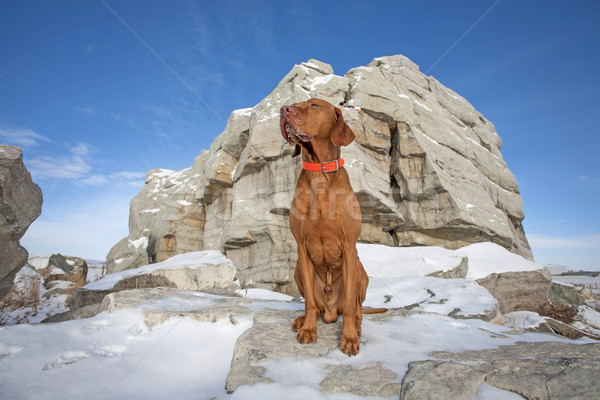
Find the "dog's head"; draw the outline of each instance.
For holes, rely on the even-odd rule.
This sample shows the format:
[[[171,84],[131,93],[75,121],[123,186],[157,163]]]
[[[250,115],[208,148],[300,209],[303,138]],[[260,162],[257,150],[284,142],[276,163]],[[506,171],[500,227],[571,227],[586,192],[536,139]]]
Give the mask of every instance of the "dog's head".
[[[326,101],[318,99],[310,99],[310,100],[296,104],[292,106],[285,106],[280,109],[280,126],[282,135],[289,144],[295,146],[294,156],[298,155],[304,144],[315,141],[331,141],[334,145],[339,147],[349,145],[354,139],[355,135],[344,121],[341,110]]]

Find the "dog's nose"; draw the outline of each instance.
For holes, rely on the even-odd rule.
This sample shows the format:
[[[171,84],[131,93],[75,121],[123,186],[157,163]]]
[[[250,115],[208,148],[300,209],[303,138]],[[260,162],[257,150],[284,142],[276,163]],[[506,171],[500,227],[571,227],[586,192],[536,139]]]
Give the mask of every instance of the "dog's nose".
[[[290,114],[294,114],[295,112],[295,107],[291,106],[283,106],[280,110],[280,115],[285,116],[289,115]]]

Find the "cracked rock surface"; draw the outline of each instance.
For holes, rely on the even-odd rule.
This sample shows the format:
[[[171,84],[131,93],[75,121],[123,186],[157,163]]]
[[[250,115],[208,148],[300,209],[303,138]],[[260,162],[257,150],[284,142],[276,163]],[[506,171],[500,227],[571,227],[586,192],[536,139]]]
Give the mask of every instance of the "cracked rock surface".
[[[500,389],[516,393],[527,399],[587,399],[600,398],[600,344],[587,344],[583,345],[555,342],[528,343],[520,342],[513,346],[503,346],[498,349],[457,353],[438,352],[431,355],[437,359],[410,363],[402,384],[401,399],[460,399],[470,400],[477,397],[479,387],[484,383]]]

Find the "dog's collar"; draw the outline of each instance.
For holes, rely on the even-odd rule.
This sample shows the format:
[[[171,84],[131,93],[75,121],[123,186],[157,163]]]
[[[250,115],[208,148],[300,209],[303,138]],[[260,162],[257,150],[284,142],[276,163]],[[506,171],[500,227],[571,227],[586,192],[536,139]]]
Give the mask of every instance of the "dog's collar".
[[[345,161],[341,158],[331,161],[319,163],[311,163],[303,161],[303,169],[310,171],[321,172],[325,173],[332,172],[336,171],[343,167]]]

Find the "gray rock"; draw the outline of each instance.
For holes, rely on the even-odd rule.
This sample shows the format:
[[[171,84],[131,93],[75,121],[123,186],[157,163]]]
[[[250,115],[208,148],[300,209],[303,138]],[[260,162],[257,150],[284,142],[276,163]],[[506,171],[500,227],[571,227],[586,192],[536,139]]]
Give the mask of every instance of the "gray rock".
[[[111,248],[107,256],[107,273],[114,273],[130,269],[149,264],[150,262],[147,248],[150,237],[150,229],[145,229],[139,233],[133,232],[128,236],[124,238]]]
[[[307,345],[299,343],[296,339],[296,334],[292,329],[292,322],[302,312],[288,311],[264,310],[254,314],[254,325],[240,336],[235,347],[231,366],[226,383],[226,392],[231,393],[241,386],[273,381],[264,374],[268,371],[265,367],[269,362],[297,357],[312,359],[322,358],[333,352],[339,352],[339,340],[342,327],[341,320],[334,324],[326,324],[319,318],[317,322],[318,341]],[[374,366],[360,369],[337,363],[329,366],[330,373],[320,382],[320,389],[326,393],[351,393],[367,396],[382,396],[386,397],[399,393],[400,385],[397,381],[398,375],[379,364]],[[399,310],[391,310],[384,314],[364,316],[375,321],[387,321],[393,317],[409,315],[409,311]]]
[[[156,268],[149,269],[131,270],[118,274],[108,275],[77,290],[70,299],[69,306],[72,310],[93,304],[101,303],[108,294],[132,289],[163,288],[172,288],[176,289],[221,294],[233,294],[239,287],[236,281],[236,268],[222,257],[222,261],[216,261],[212,264],[194,265],[194,260],[182,262],[180,267],[175,268],[168,266],[161,268],[161,264],[156,264]]]
[[[468,270],[468,257],[462,257],[460,263],[455,267],[451,269],[444,271],[441,270],[427,274],[427,276],[435,277],[445,279],[453,279],[457,278],[462,279],[466,278]]]
[[[522,310],[536,311],[543,303],[547,302],[548,296],[548,291],[551,285],[551,277],[548,271],[543,268],[535,271],[518,271],[498,273],[491,274],[483,278],[476,279],[476,282],[488,290],[492,296],[498,300],[499,309],[501,313],[508,313],[513,311]]]
[[[504,346],[494,350],[472,351],[461,353],[433,353],[434,360],[411,362],[402,383],[400,399],[460,399],[470,400],[477,397],[478,389],[483,383],[518,394],[527,399],[591,399],[600,397],[600,382],[596,379],[600,372],[600,344],[575,344],[559,342],[541,342],[539,343],[519,343],[513,346]]]
[[[578,306],[585,305],[585,300],[578,290],[574,286],[563,284],[558,283],[553,281],[548,292],[548,297],[550,302],[554,303],[574,305]]]
[[[78,308],[61,313],[53,315],[40,322],[43,323],[56,323],[78,319],[92,318],[93,317],[100,313],[100,303],[94,303],[89,305]]]
[[[325,393],[349,393],[364,396],[373,396],[390,397],[398,394],[401,384],[394,381],[398,378],[397,374],[378,363],[375,366],[358,369],[349,365],[337,365],[328,367],[331,371],[319,385]]]
[[[517,182],[501,155],[501,141],[493,126],[463,98],[434,79],[421,73],[416,65],[405,56],[375,58],[368,66],[351,69],[345,76],[336,76],[330,65],[314,60],[295,65],[271,93],[253,108],[233,112],[223,133],[195,161],[193,166],[182,171],[152,170],[148,174],[144,188],[131,202],[129,237],[115,246],[107,258],[109,272],[159,261],[183,252],[204,249],[220,249],[236,264],[241,285],[248,287],[262,287],[290,294],[296,293],[293,275],[296,259],[296,244],[290,232],[288,219],[295,185],[300,169],[300,160],[290,158],[293,149],[280,137],[279,107],[317,97],[341,106],[344,118],[354,131],[357,140],[341,150],[350,179],[361,207],[363,222],[360,241],[394,246],[433,245],[456,249],[471,243],[491,241],[527,258],[532,256],[521,222],[524,216]],[[130,243],[136,242],[146,230],[148,234],[147,247],[131,249]]]
[[[54,280],[65,280],[82,284],[86,282],[87,278],[88,266],[85,260],[78,257],[68,256],[64,256],[61,254],[54,254],[49,257],[48,266],[51,269],[55,267],[65,272],[64,276],[51,276],[46,277],[46,282]]]
[[[28,257],[27,251],[20,245],[19,241],[31,223],[41,214],[42,198],[42,193],[39,187],[32,180],[30,174],[24,166],[21,148],[12,146],[0,145],[0,300],[4,297],[12,286],[15,274],[26,264]]]
[[[572,324],[568,324],[564,322],[548,317],[545,318],[547,324],[552,330],[552,331],[565,337],[573,340],[578,339],[583,337],[587,337],[596,340],[600,340],[600,336],[579,329]]]
[[[71,297],[68,304],[71,311],[77,310],[84,307],[96,304],[100,304],[106,295],[112,293],[112,290],[91,290],[83,288],[79,288]]]

